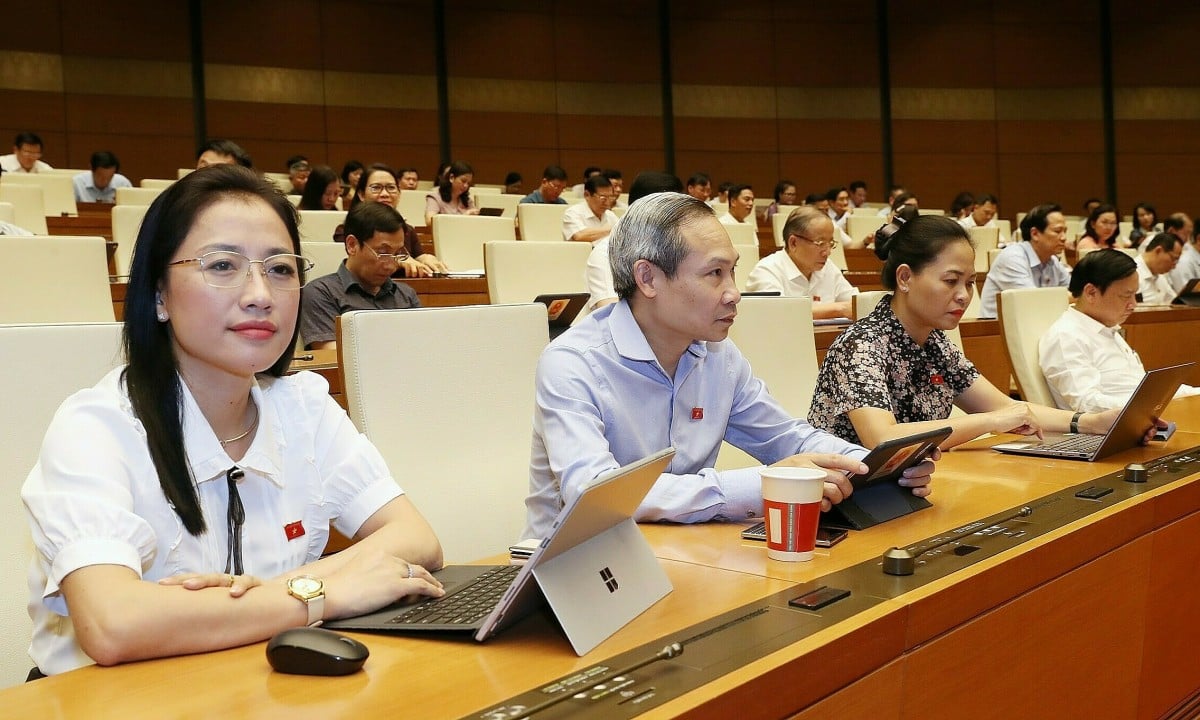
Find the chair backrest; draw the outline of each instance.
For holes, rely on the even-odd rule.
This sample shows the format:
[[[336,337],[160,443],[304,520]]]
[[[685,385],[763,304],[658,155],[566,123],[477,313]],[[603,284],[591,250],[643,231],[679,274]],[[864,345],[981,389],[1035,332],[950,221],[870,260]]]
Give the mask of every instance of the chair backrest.
[[[397,480],[440,537],[447,562],[462,562],[500,553],[519,538],[525,522],[525,498],[528,493],[531,422],[534,403],[534,375],[539,356],[549,338],[545,305],[529,303],[390,311],[352,311],[341,316],[338,344],[349,416],[378,447]],[[408,392],[398,378],[420,378],[422,392]]]
[[[968,230],[969,236],[975,252],[975,272],[985,272],[990,268],[989,251],[997,247],[1000,236],[1000,227],[973,227]]]
[[[71,216],[77,213],[74,191],[73,176],[65,174],[43,173],[6,173],[2,181],[36,186],[43,188],[43,211],[48,217]]]
[[[496,304],[529,303],[541,293],[569,293],[586,292],[584,272],[591,249],[590,243],[532,243],[508,241],[493,241],[484,244],[484,262],[490,302]]]
[[[803,297],[744,297],[738,305],[738,315],[728,335],[749,361],[754,375],[763,380],[772,396],[794,417],[807,417],[818,372],[811,299]],[[728,469],[759,464],[744,452],[725,443],[718,456],[717,469]]]
[[[946,211],[942,209],[928,208],[920,208],[918,211],[920,215],[935,215],[942,216],[946,215]]]
[[[493,193],[488,194],[482,194],[478,196],[478,204],[480,208],[498,208],[503,211],[500,217],[511,218],[516,218],[519,202],[523,196],[515,194]]]
[[[35,234],[44,235],[48,233],[46,218],[44,210],[44,191],[43,187],[9,182],[5,179],[0,179],[0,200],[13,205],[14,215],[13,223],[26,230]]]
[[[331,211],[315,210],[299,210],[300,221],[299,230],[301,242],[332,242],[334,231],[338,225],[344,224],[347,212],[338,210]]]
[[[6,202],[0,202],[0,222],[15,224],[15,211],[12,203]]]
[[[998,219],[996,221],[999,228],[999,237],[1006,242],[1010,242],[1013,236],[1013,232],[1012,223],[1006,219]]]
[[[139,186],[145,188],[164,190],[172,185],[177,180],[153,178],[145,178],[140,181]]]
[[[160,188],[132,187],[126,188],[117,188],[115,194],[115,204],[120,205],[132,204],[139,205],[150,205],[158,196],[164,190]]]
[[[426,204],[425,191],[419,190],[404,190],[400,194],[396,208],[408,224],[414,227],[426,227],[425,214]]]
[[[521,230],[521,238],[526,241],[563,241],[562,224],[563,214],[568,206],[557,204],[523,203],[518,205],[517,213],[518,223]]]
[[[492,194],[502,194],[504,190],[504,185],[493,185],[475,184],[471,186],[471,193],[475,196],[480,196]]]
[[[10,410],[0,414],[0,437],[4,437],[4,450],[0,454],[0,512],[5,521],[0,524],[0,571],[10,580],[0,587],[0,622],[6,630],[0,634],[0,688],[19,685],[33,665],[27,654],[33,627],[26,609],[29,600],[27,583],[23,582],[34,549],[20,496],[20,488],[36,463],[47,426],[61,403],[74,392],[95,385],[105,373],[120,364],[120,323],[109,322],[89,324],[0,326],[0,367],[5,368],[0,390]]]
[[[289,173],[269,172],[262,173],[266,179],[270,181],[284,194],[289,194],[293,192]]]
[[[1025,401],[1054,407],[1055,403],[1039,363],[1039,341],[1052,324],[1059,318],[1069,305],[1069,291],[1063,287],[1046,288],[1025,288],[1004,290],[997,295],[998,316],[1002,339],[1007,350],[1019,391]]]
[[[0,286],[0,323],[113,322],[114,314],[108,272],[106,243],[102,237],[48,236],[4,237],[0,243],[0,267],[16,269]]]
[[[330,241],[305,241],[301,240],[301,254],[314,262],[314,267],[306,275],[306,281],[310,282],[317,278],[337,272],[338,267],[347,256],[344,244]]]
[[[847,219],[846,230],[847,234],[855,241],[862,241],[863,239],[874,235],[876,231],[886,223],[887,219],[879,216],[874,211],[861,214],[853,214]]]
[[[738,266],[735,276],[735,285],[741,293],[747,291],[749,277],[760,258],[756,226],[744,224],[730,225],[722,223],[721,226],[726,230],[735,249],[739,254]]]
[[[783,229],[787,221],[787,216],[782,213],[776,213],[772,218],[772,234],[777,248],[784,248],[786,239],[783,236]]]
[[[117,274],[125,276],[129,275],[132,255],[135,242],[141,225],[148,210],[149,205],[122,205],[113,207],[111,217],[113,240],[118,244],[115,257]]]
[[[441,214],[434,216],[432,229],[436,255],[451,269],[457,271],[478,270],[484,268],[483,243],[491,241],[516,241],[514,221],[508,218]]]
[[[757,249],[758,243],[757,229],[756,226],[747,224],[729,225],[722,223],[723,230],[724,228],[729,236],[732,244],[736,246],[753,246]],[[756,252],[755,260],[757,260],[757,250]]]
[[[863,291],[852,297],[852,311],[854,319],[858,320],[870,314],[880,302],[885,295],[891,294],[892,291],[884,290],[882,291]],[[949,330],[943,331],[947,338],[961,350],[964,350],[960,330],[956,327]],[[974,293],[971,303],[964,314],[964,317],[978,317],[978,293]],[[974,315],[969,315],[974,307]]]

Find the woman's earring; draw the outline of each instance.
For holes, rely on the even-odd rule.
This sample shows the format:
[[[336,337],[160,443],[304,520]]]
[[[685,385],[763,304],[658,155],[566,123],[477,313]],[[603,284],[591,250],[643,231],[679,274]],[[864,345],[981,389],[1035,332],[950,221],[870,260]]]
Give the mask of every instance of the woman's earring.
[[[166,322],[169,318],[165,312],[160,311],[157,315],[158,322]]]

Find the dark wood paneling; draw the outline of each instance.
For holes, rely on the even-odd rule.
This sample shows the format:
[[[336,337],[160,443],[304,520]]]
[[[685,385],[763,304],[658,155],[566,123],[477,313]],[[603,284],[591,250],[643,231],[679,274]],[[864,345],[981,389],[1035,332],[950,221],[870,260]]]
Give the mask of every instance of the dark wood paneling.
[[[1118,153],[1116,159],[1119,187],[1118,207],[1123,214],[1131,213],[1134,203],[1145,201],[1155,205],[1161,218],[1173,212],[1182,211],[1191,214],[1197,210],[1198,183],[1191,172],[1177,169],[1200,167],[1200,154],[1170,152],[1164,149],[1163,154],[1132,154]]]
[[[203,4],[203,33],[205,61],[209,63],[290,68],[319,69],[324,65],[320,51],[322,34],[318,0],[291,0],[285,3],[250,3],[239,0],[206,0]]]
[[[764,40],[772,37],[772,26],[766,2],[745,2],[727,8],[733,17],[719,17],[720,10],[711,6],[701,15],[689,3],[674,3],[672,9],[671,40],[671,61],[674,82],[683,84],[744,85],[773,86],[776,82],[776,66],[772,43]]]
[[[778,123],[772,119],[677,117],[675,124],[676,147],[678,152],[690,151],[737,152],[776,152],[779,148]]]
[[[848,186],[850,182],[861,179],[868,183],[868,198],[873,201],[882,201],[886,190],[883,186],[882,171],[879,154],[811,153],[780,153],[780,175],[797,183],[801,200],[807,194],[818,192],[823,193],[834,186]],[[764,191],[769,195],[773,188],[768,188]]]
[[[739,182],[749,182],[754,188],[756,197],[769,197],[779,177],[777,153],[757,153],[678,150],[677,155],[677,172],[683,180],[696,171],[706,172],[711,178],[715,195],[717,185],[724,181]]]
[[[962,153],[979,154],[996,152],[996,124],[992,121],[938,120],[894,120],[893,125],[894,148],[897,155],[911,153],[949,154]]]
[[[383,108],[362,108],[325,106],[325,118],[328,135],[332,144],[380,147],[398,145],[428,145],[436,148],[438,143],[437,132],[437,112],[432,110],[395,109]]]
[[[1000,154],[1015,153],[1040,154],[1045,155],[1047,164],[1053,162],[1051,156],[1062,154],[1095,153],[1100,154],[1103,149],[1103,129],[1101,121],[1033,120],[1018,121],[1000,121],[996,123],[997,150]]]
[[[589,150],[565,149],[560,152],[561,161],[568,171],[571,182],[577,182],[576,175],[581,177],[582,168],[593,165],[617,169],[622,172],[624,193],[628,191],[637,173],[647,170],[663,171],[661,150],[608,150],[601,148]],[[686,181],[687,176],[683,175],[680,179]]]
[[[62,0],[63,13],[61,26],[62,52],[67,55],[187,62],[190,56],[187,2],[164,2],[153,0],[123,0],[117,3],[98,3],[85,0]],[[52,2],[22,3],[26,6],[51,6]],[[21,24],[29,22],[22,16]],[[49,26],[31,25],[43,29]],[[24,6],[20,14],[26,15]],[[208,2],[205,7],[216,5]]]
[[[881,130],[879,120],[854,120],[832,119],[809,120],[781,119],[778,123],[780,153],[795,152],[814,152],[855,154],[872,153],[876,155],[875,165],[881,167]]]
[[[1081,214],[1084,198],[1103,196],[1104,174],[1103,158],[1099,153],[1059,154],[1052,155],[1011,153],[999,155],[999,185],[995,191],[1001,200],[1001,217],[1014,218],[1017,212],[1027,211],[1036,204],[1044,202],[1056,202],[1063,206],[1066,214]]]
[[[555,80],[555,39],[553,18],[549,13],[532,10],[523,3],[510,5],[510,10],[497,10],[495,6],[477,7],[455,3],[445,3],[446,25],[447,67],[449,76],[501,78],[528,80]],[[599,42],[591,47],[599,48]],[[576,52],[585,52],[581,47]]]
[[[547,114],[492,112],[452,111],[450,115],[451,133],[456,155],[460,146],[494,146],[498,148],[534,148],[553,149],[559,145],[556,116]]]
[[[964,190],[972,192],[996,192],[997,180],[996,156],[992,154],[947,154],[897,153],[895,159],[896,181],[917,195],[921,208],[948,208],[957,193]],[[1012,215],[1002,206],[1001,211],[1008,215]]]
[[[319,50],[326,69],[350,72],[389,72],[417,75],[435,75],[435,56],[433,6],[428,0],[392,0],[385,2],[366,0],[322,0],[320,9],[321,45]]]
[[[657,5],[656,0],[634,0],[626,2],[609,3],[600,14],[595,7],[587,4],[559,3],[555,5],[554,28],[554,60],[557,80],[591,82],[656,83],[661,78],[659,56]]]
[[[1030,11],[1016,27],[996,26],[997,46],[995,56],[995,86],[1000,88],[1055,87],[1097,87],[1100,82],[1100,55],[1098,39],[1099,29],[1095,22],[1088,22],[1090,13],[1081,13],[1069,23],[1051,23],[1045,21],[1045,3],[1040,3],[1036,11]]]
[[[121,172],[136,185],[144,178],[175,179],[179,168],[193,167],[195,163],[195,148],[191,133],[179,136],[141,135],[120,132],[114,128],[112,133],[94,133],[80,132],[71,135],[71,155],[64,167],[89,168],[91,153],[98,150],[107,150],[115,153],[121,162]]]
[[[240,102],[208,99],[207,112],[209,133],[214,136],[235,138],[244,145],[255,140],[285,141],[292,142],[297,146],[296,152],[305,152],[305,145],[314,153],[313,143],[324,143],[326,136],[326,116],[323,107],[308,105],[254,102]],[[282,172],[283,168],[276,170],[275,165],[283,165],[288,156],[296,153],[286,153],[280,157],[262,157],[265,169]]]
[[[558,115],[558,139],[560,147],[567,149],[633,150],[657,150],[660,164],[663,143],[661,118],[570,115]]]
[[[877,27],[873,22],[847,23],[840,15],[855,4],[846,4],[838,7],[837,13],[826,14],[821,18],[807,12],[806,22],[776,22],[772,28],[776,81],[783,86],[818,87],[878,87]]]
[[[983,20],[984,14],[977,4],[968,11],[960,5],[932,21],[924,17],[933,3],[890,3],[889,28],[891,80],[894,87],[935,87],[968,88],[991,87],[994,82],[996,50],[993,27]]]
[[[123,134],[133,136],[187,136],[191,146],[192,128],[192,108],[190,99],[74,94],[64,95],[67,118],[67,131],[73,134],[104,133]]]
[[[411,166],[419,168],[419,176],[423,179],[431,178],[439,161],[437,142],[431,145],[390,145],[352,142],[344,143],[329,143],[329,164],[340,174],[342,166],[349,160],[357,160],[367,165],[377,162],[383,162],[397,168]]]

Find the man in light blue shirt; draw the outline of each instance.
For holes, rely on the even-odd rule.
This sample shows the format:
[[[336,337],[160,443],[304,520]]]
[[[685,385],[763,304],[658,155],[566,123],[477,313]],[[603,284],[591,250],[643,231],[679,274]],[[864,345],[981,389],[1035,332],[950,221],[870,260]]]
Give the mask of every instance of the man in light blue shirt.
[[[997,256],[990,267],[981,294],[980,318],[997,318],[997,294],[1003,290],[1016,288],[1065,287],[1070,283],[1070,271],[1058,257],[1065,247],[1067,224],[1060,206],[1053,204],[1035,206],[1022,220],[1020,226],[1023,242],[1008,245]]]
[[[753,517],[762,513],[760,467],[718,472],[713,468],[723,439],[763,462],[826,468],[825,505],[841,501],[852,490],[844,472],[863,473],[865,450],[790,416],[770,395],[728,336],[740,298],[732,277],[738,255],[712,210],[700,200],[678,193],[658,193],[635,202],[610,237],[609,257],[619,302],[599,309],[544,350],[538,369],[525,538],[544,537],[561,507],[601,474],[671,445],[677,449],[674,459],[639,507],[636,518],[648,521],[696,522]],[[932,463],[924,463],[901,482],[926,496]]]
[[[113,153],[105,151],[93,152],[91,159],[91,171],[79,173],[73,177],[74,193],[77,202],[98,203],[115,203],[115,189],[122,187],[132,187],[132,183],[123,175],[119,174],[120,162]]]

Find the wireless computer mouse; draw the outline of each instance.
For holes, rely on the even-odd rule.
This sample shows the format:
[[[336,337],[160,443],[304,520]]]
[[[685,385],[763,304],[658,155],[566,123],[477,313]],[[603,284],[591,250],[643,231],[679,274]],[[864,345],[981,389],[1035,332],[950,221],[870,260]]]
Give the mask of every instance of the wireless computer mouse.
[[[266,652],[268,662],[278,672],[292,674],[331,676],[347,675],[360,670],[369,655],[369,649],[359,641],[328,630],[315,627],[290,628],[278,633],[267,643]]]

